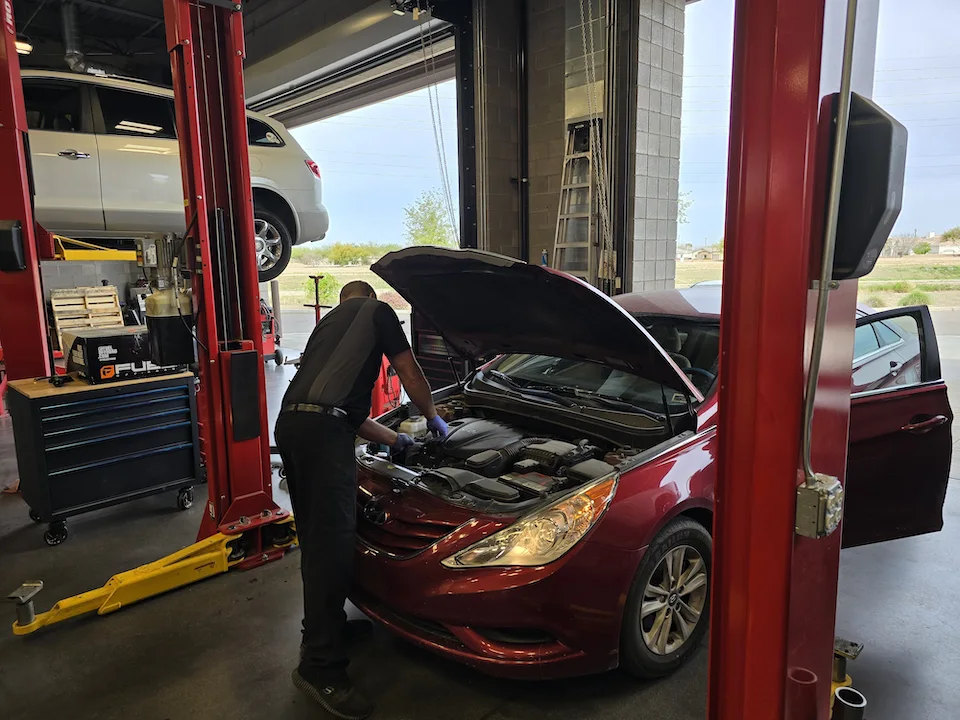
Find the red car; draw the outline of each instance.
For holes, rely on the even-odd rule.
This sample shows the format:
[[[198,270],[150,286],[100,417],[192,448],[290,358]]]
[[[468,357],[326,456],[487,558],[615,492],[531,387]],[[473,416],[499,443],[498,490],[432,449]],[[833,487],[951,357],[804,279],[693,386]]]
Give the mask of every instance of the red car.
[[[673,671],[694,651],[707,629],[716,446],[720,287],[705,287],[608,297],[560,272],[477,251],[420,247],[389,254],[373,268],[441,332],[448,347],[463,355],[493,359],[459,385],[436,393],[437,410],[449,420],[450,434],[391,458],[364,444],[358,447],[359,494],[355,605],[413,643],[491,674],[521,678],[563,677],[622,667],[641,677],[657,677]],[[937,346],[926,307],[879,313],[859,311],[843,546],[870,543],[939,530],[950,462],[952,415],[940,375]],[[402,406],[381,419],[394,427],[416,410]],[[899,492],[903,477],[910,477],[911,494]]]

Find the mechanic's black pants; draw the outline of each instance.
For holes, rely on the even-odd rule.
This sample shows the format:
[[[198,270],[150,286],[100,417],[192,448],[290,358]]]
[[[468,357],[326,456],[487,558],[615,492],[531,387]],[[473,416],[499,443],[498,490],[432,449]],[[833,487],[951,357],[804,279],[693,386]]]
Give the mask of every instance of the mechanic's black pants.
[[[330,416],[304,412],[282,412],[277,422],[275,436],[282,459],[292,501],[300,547],[304,605],[302,662],[332,676],[342,673],[348,662],[344,649],[343,632],[346,619],[344,606],[351,583],[355,545],[357,480],[354,447],[355,431],[346,421]]]

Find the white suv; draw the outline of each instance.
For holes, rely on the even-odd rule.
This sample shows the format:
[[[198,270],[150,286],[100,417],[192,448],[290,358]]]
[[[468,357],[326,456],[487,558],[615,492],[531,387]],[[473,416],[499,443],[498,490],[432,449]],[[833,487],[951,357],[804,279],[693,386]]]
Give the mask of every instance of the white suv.
[[[172,90],[130,80],[62,72],[22,70],[22,76],[36,195],[35,204],[37,222],[52,232],[76,238],[130,238],[146,232],[184,232],[185,226],[184,203]],[[322,202],[319,169],[280,123],[262,115],[248,111],[248,126],[257,251],[261,282],[275,278],[288,265],[293,245],[324,238],[330,221]]]

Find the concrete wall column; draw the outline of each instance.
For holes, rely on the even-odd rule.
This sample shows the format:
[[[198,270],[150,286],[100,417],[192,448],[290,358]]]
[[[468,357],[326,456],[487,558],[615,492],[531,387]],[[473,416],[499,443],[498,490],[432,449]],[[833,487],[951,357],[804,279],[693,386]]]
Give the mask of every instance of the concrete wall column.
[[[543,250],[552,259],[558,212],[565,137],[565,48],[566,0],[528,0],[528,88],[529,170],[529,262],[539,262]]]
[[[684,0],[639,0],[639,66],[637,96],[636,163],[633,247],[632,289],[636,291],[674,287],[678,212],[681,109],[683,55]]]
[[[514,257],[520,257],[519,173],[520,169],[520,150],[518,134],[519,83],[518,73],[519,29],[519,3],[504,3],[499,0],[475,0],[474,19],[476,96],[477,212],[478,248]]]

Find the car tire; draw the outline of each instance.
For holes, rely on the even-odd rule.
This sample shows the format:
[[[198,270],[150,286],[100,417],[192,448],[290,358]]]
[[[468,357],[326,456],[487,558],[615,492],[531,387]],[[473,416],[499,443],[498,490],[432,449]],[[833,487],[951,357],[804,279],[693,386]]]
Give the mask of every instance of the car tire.
[[[291,258],[293,245],[291,232],[280,217],[265,207],[254,207],[254,226],[259,282],[267,282],[279,276],[287,266]]]
[[[620,659],[622,668],[637,677],[647,679],[662,677],[675,671],[696,651],[708,627],[712,540],[708,530],[690,518],[678,517],[665,526],[649,546],[637,572],[626,603],[622,625]],[[682,568],[677,576],[677,566]]]

